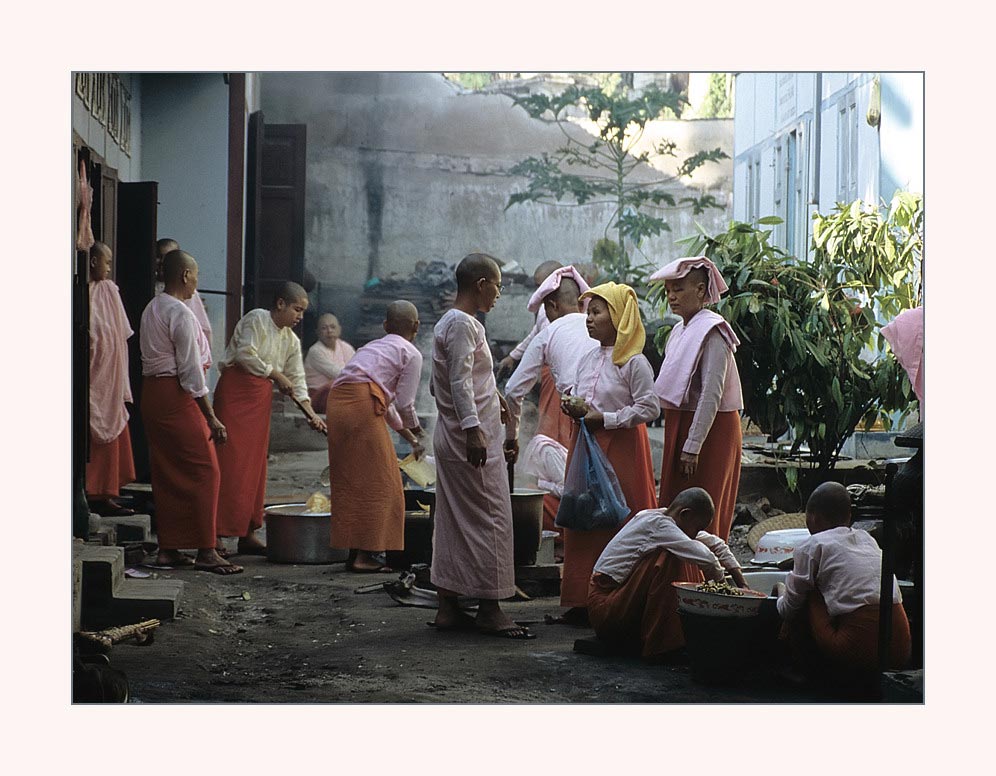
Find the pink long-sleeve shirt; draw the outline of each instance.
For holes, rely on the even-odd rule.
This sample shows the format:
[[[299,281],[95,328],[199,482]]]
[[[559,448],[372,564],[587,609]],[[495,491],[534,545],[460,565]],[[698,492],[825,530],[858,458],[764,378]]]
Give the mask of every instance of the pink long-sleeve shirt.
[[[582,397],[592,407],[603,414],[605,429],[629,428],[655,420],[661,412],[658,399],[654,392],[654,378],[652,368],[646,358],[641,354],[635,355],[620,367],[612,362],[613,346],[598,346],[585,353],[579,360],[575,379],[571,391],[573,395]]]
[[[154,297],[143,311],[140,327],[140,344],[143,376],[176,376],[182,388],[195,399],[209,394],[204,372],[210,362],[210,350],[203,331],[190,308],[179,299],[163,292]]]
[[[726,543],[719,537],[701,530],[694,539],[687,536],[677,525],[664,509],[650,509],[638,512],[609,542],[595,564],[593,572],[607,575],[620,584],[624,583],[639,560],[647,554],[663,548],[681,560],[697,565],[707,576],[716,581],[724,580],[724,569],[739,569],[740,565]]]
[[[509,421],[506,427],[506,438],[513,439],[517,437],[521,413],[522,401],[541,376],[543,365],[549,367],[558,391],[562,393],[573,386],[579,361],[584,354],[599,347],[598,342],[589,336],[586,325],[586,315],[582,313],[571,313],[555,320],[545,327],[533,338],[521,360],[505,387],[505,396],[509,409]]]
[[[793,552],[793,568],[785,580],[785,592],[777,601],[778,614],[785,619],[790,619],[802,609],[810,592],[818,589],[824,598],[829,616],[834,617],[854,611],[866,605],[878,604],[880,599],[882,552],[874,538],[864,530],[843,526],[814,534]],[[901,603],[902,599],[897,581],[893,576],[893,603]]]
[[[332,386],[352,383],[373,382],[381,388],[389,405],[386,417],[389,426],[396,431],[419,426],[419,422],[415,409],[415,403],[420,380],[423,357],[411,342],[396,334],[388,334],[361,347],[342,369]]]

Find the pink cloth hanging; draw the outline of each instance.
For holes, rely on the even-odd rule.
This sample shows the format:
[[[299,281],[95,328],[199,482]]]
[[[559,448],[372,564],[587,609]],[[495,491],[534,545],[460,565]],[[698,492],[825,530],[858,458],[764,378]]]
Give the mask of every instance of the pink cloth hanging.
[[[79,205],[78,228],[76,240],[76,250],[87,251],[93,246],[95,241],[92,229],[91,216],[93,197],[93,190],[88,181],[85,161],[81,159],[79,163],[78,191]]]
[[[922,306],[901,313],[892,321],[880,330],[892,349],[897,360],[906,371],[918,399],[923,405],[924,379],[922,366],[924,330],[924,310]]]

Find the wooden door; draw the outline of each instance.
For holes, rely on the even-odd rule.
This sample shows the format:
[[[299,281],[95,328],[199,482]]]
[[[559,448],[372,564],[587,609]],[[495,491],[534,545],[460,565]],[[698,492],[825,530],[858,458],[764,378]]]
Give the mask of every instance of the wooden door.
[[[129,373],[134,402],[129,423],[137,481],[148,482],[150,474],[147,440],[141,420],[140,409],[142,381],[141,370],[141,355],[139,343],[141,314],[154,295],[157,225],[157,201],[158,185],[155,181],[118,184],[115,278],[120,290],[122,301],[131,327],[135,333],[128,341]]]
[[[302,284],[304,277],[304,224],[306,155],[306,125],[266,125],[261,112],[250,115],[248,149],[246,267],[244,293],[245,310],[269,306],[273,292],[280,283],[288,279]]]

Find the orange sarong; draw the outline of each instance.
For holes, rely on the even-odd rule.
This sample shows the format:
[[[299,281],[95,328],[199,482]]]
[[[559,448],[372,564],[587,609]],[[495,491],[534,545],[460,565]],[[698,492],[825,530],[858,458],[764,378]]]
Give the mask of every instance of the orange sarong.
[[[591,578],[588,596],[588,612],[591,623],[599,639],[628,652],[637,652],[644,657],[659,655],[684,646],[684,636],[677,608],[677,594],[671,583],[679,581],[701,582],[704,578],[698,567],[680,560],[663,548],[646,555],[638,561],[625,581],[620,585],[607,575],[595,573]]]
[[[713,521],[706,530],[726,541],[732,525],[740,476],[742,437],[740,417],[738,411],[718,412],[701,448],[695,473],[690,478],[682,475],[680,469],[680,456],[695,414],[689,411],[664,409],[664,444],[659,502],[663,506],[669,505],[677,494],[690,487],[700,487],[706,490],[713,499],[715,510]]]
[[[327,402],[331,386],[333,381],[330,380],[320,388],[316,389],[309,388],[308,391],[313,410],[317,413],[322,414],[326,413]]]
[[[89,458],[86,467],[86,496],[96,499],[103,499],[119,496],[121,486],[134,481],[136,476],[128,424],[117,438],[106,444],[99,444],[91,436]]]
[[[155,505],[158,542],[161,549],[168,550],[213,548],[216,542],[215,521],[220,476],[215,448],[205,419],[193,398],[182,389],[176,377],[144,377],[141,401],[142,419],[149,444],[153,500]]]
[[[640,424],[636,427],[625,429],[600,430],[593,435],[615,471],[630,511],[629,517],[639,511],[657,506],[649,439],[645,424]],[[589,583],[595,563],[610,540],[626,521],[614,529],[583,531],[564,529],[564,562],[561,586],[561,607],[587,607]],[[569,447],[567,468],[569,468],[580,426],[574,426]]]
[[[362,550],[373,552],[404,549],[404,492],[397,457],[384,416],[388,407],[381,387],[372,382],[339,384],[330,391],[328,406],[328,434],[331,489],[331,531],[330,544],[333,548]]]
[[[572,419],[561,410],[560,395],[558,391],[550,369],[544,364],[541,372],[540,395],[538,409],[537,434],[542,434],[555,440],[566,448],[570,449],[572,429],[574,425]]]
[[[823,595],[818,591],[811,591],[807,598],[805,610],[787,623],[782,635],[788,636],[795,654],[802,663],[817,671],[827,662],[833,670],[873,671],[878,668],[878,648],[879,604],[870,604],[834,618],[830,618]],[[908,619],[901,603],[893,603],[892,628],[888,668],[901,671],[909,662],[911,653],[911,637]]]
[[[228,441],[219,447],[217,453],[221,476],[217,513],[217,536],[245,537],[262,526],[267,474],[267,462],[273,389],[269,379],[250,374],[237,366],[230,366],[223,371],[216,387],[214,407],[216,415],[227,428]]]

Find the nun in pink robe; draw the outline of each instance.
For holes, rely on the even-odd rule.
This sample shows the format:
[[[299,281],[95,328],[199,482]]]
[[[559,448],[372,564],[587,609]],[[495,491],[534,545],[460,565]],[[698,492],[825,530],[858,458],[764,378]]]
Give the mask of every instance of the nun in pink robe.
[[[491,355],[482,323],[461,310],[452,309],[443,315],[434,329],[430,391],[435,398],[438,414],[433,440],[437,474],[431,578],[432,584],[460,595],[495,600],[510,598],[515,593],[511,504],[503,444],[505,438]],[[467,460],[466,429],[479,425],[487,445],[487,460],[483,467],[473,467]]]
[[[89,415],[90,449],[86,472],[86,494],[94,502],[107,502],[111,513],[123,513],[131,511],[114,503],[112,499],[119,495],[119,487],[135,480],[135,471],[128,427],[128,412],[124,403],[133,401],[129,382],[127,340],[133,333],[126,316],[117,286],[107,277],[110,267],[110,250],[99,244],[91,259],[91,281],[89,285],[90,311]],[[101,264],[101,251],[106,251],[106,265]]]

